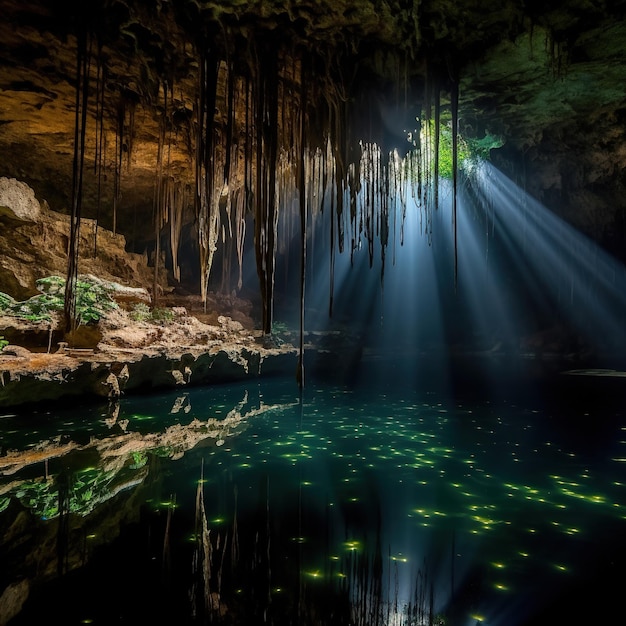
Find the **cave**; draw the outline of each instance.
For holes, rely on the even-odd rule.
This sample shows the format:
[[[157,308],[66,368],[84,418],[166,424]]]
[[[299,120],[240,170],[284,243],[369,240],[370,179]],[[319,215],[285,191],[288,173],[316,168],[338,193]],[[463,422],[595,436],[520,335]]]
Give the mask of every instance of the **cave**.
[[[572,624],[615,621],[624,612],[620,595],[626,560],[626,213],[626,1],[612,0],[331,0],[0,0],[0,625],[17,626],[49,619],[68,624],[275,624],[386,626]]]

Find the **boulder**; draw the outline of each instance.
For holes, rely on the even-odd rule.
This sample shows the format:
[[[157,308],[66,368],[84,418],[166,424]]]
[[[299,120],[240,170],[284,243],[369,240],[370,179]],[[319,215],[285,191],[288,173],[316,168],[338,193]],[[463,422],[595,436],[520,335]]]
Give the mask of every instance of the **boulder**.
[[[0,177],[0,216],[5,216],[11,219],[26,222],[37,222],[41,214],[41,207],[39,202],[35,197],[34,190],[25,183],[12,178]]]

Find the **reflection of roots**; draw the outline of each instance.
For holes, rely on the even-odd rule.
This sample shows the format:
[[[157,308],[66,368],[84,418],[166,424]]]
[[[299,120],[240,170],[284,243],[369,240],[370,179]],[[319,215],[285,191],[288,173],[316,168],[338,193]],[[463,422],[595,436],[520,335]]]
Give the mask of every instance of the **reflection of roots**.
[[[227,606],[221,602],[220,594],[216,592],[212,592],[209,599],[208,608],[212,611],[216,613],[221,617],[223,617],[227,614],[228,610]]]
[[[213,573],[213,555],[220,548],[221,538],[218,533],[216,547],[214,551],[211,539],[204,502],[203,477],[204,470],[202,464],[200,480],[198,482],[196,497],[195,528],[196,541],[192,561],[192,572],[194,579],[190,595],[192,603],[192,608],[195,617],[198,608],[202,608],[207,615],[223,617],[227,614],[228,608],[221,600],[221,583],[225,552],[228,541],[228,532],[224,539],[219,567],[216,574],[217,590],[211,588]],[[201,588],[204,607],[198,607],[199,592]]]

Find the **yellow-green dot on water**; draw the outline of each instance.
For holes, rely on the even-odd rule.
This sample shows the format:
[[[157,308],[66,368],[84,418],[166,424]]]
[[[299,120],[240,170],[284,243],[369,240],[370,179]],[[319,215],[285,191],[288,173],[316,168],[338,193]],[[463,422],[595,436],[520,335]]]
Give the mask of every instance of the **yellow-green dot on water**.
[[[397,555],[393,555],[389,558],[393,561],[397,562],[406,563],[408,562],[408,558],[402,555],[403,554],[399,554]]]

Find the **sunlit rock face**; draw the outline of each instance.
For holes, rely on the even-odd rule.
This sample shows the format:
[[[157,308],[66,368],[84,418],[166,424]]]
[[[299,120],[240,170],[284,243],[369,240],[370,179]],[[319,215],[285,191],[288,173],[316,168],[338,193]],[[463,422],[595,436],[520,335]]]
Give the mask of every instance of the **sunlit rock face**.
[[[167,247],[185,249],[203,268],[188,279],[205,281],[213,259],[227,255],[222,243],[230,233],[240,248],[234,216],[237,207],[262,225],[272,222],[272,192],[264,199],[259,184],[270,190],[278,183],[271,177],[283,154],[293,190],[301,187],[297,177],[303,150],[330,147],[333,157],[327,173],[349,187],[349,164],[359,163],[360,141],[373,141],[385,149],[401,148],[416,118],[427,119],[439,105],[449,124],[452,93],[459,89],[458,129],[463,136],[480,138],[487,132],[500,136],[505,144],[492,152],[492,159],[546,205],[616,251],[621,237],[619,201],[624,185],[624,124],[626,69],[620,60],[625,41],[624,1],[599,4],[587,1],[544,3],[449,1],[444,0],[355,2],[338,1],[270,3],[112,0],[89,3],[89,14],[82,14],[81,3],[3,0],[0,37],[0,174],[27,182],[53,209],[69,211],[71,207],[76,120],[77,50],[84,34],[87,85],[82,188],[82,216],[97,219],[108,229],[121,232],[135,251],[153,247],[157,227]],[[202,215],[202,195],[209,213],[222,212],[220,224]],[[270,290],[271,276],[261,276],[262,291]],[[257,247],[257,264],[267,262],[265,251]]]

